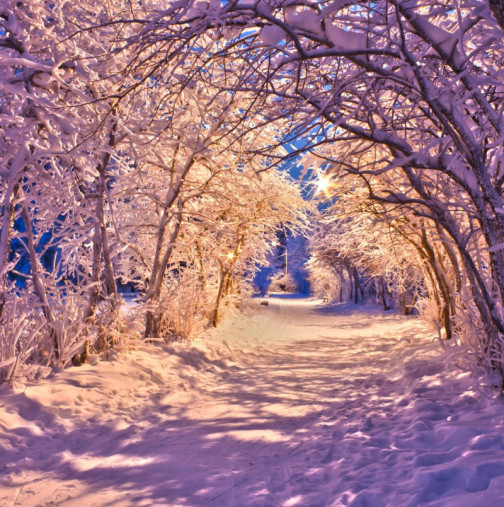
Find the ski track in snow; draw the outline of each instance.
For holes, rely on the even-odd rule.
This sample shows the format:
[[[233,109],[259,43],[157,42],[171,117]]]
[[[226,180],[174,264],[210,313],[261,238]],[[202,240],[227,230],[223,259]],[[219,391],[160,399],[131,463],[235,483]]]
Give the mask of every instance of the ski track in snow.
[[[0,506],[64,505],[69,506],[345,506],[504,506],[504,408],[501,400],[489,399],[472,390],[473,378],[448,364],[419,319],[342,305],[324,306],[308,299],[275,297],[255,312],[232,320],[198,341],[159,347],[153,356],[153,345],[142,344],[124,360],[70,369],[13,393],[0,387]]]

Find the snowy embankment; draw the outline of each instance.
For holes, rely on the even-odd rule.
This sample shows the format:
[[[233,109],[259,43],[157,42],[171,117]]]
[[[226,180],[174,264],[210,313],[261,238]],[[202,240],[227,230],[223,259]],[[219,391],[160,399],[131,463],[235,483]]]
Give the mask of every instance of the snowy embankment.
[[[71,506],[133,505],[196,506],[341,506],[483,506],[504,504],[504,406],[500,400],[491,400],[472,390],[473,379],[449,364],[420,321],[373,310],[338,306],[330,308],[305,299],[269,298],[269,305],[229,323],[198,341],[161,347],[142,343],[123,360],[72,368],[15,392],[0,387],[0,505],[32,506],[53,504]]]

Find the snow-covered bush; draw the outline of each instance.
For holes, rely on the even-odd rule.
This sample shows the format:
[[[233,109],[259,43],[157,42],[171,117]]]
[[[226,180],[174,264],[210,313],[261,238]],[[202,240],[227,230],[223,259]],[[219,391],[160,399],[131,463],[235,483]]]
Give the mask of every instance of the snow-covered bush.
[[[273,275],[269,284],[268,289],[269,292],[286,292],[291,293],[298,292],[298,285],[296,281],[290,273],[285,274],[285,271],[280,271]]]
[[[47,342],[47,334],[46,322],[37,308],[33,306],[34,298],[28,293],[17,294],[15,289],[11,289],[6,295],[0,311],[0,382],[14,380],[20,368],[29,362],[47,365],[50,353],[50,346]]]
[[[195,338],[209,324],[211,317],[211,305],[210,298],[215,295],[215,291],[205,289],[195,273],[185,270],[175,275],[168,276],[164,283],[165,287],[162,298],[159,304],[159,308],[154,308],[154,312],[159,312],[159,322],[158,335],[166,341]]]
[[[440,340],[447,337],[443,335],[443,324],[440,312],[439,306],[434,299],[426,298],[422,297],[418,299],[415,304],[415,306],[419,313],[421,317],[429,326],[431,330],[436,332]]]
[[[310,288],[311,294],[318,298],[323,298],[332,302],[342,302],[349,297],[345,295],[345,289],[348,285],[345,280],[344,275],[323,266],[314,264],[313,259],[309,259],[313,262],[308,262]]]

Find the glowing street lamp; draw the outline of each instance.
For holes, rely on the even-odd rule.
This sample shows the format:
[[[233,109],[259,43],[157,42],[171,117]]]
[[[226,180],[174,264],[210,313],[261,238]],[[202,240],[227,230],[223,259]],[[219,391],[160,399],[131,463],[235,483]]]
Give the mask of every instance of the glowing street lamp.
[[[316,184],[316,194],[318,195],[323,193],[327,195],[329,190],[333,185],[333,184],[330,178],[326,176],[320,175],[322,176],[319,176],[315,184]]]

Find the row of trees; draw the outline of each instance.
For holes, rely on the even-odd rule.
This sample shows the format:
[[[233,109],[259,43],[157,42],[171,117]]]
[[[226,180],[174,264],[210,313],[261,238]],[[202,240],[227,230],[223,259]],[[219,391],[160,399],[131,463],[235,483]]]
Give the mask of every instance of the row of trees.
[[[416,269],[423,273],[423,285],[435,302],[447,336],[454,336],[470,348],[477,363],[495,370],[504,378],[504,211],[502,199],[503,171],[503,14],[501,2],[443,0],[421,3],[414,0],[343,1],[273,0],[238,1],[221,2],[189,2],[167,4],[166,9],[141,19],[132,16],[124,26],[139,25],[139,34],[128,40],[137,53],[154,64],[164,58],[172,64],[184,62],[188,51],[201,55],[200,65],[187,80],[211,81],[214,65],[230,73],[238,72],[234,86],[221,82],[221,90],[239,89],[255,97],[255,106],[263,107],[271,124],[288,117],[283,142],[295,141],[293,148],[310,153],[312,166],[322,167],[336,178],[351,179],[350,188],[360,189],[356,195],[370,220],[392,235],[393,243],[405,245],[417,255]],[[137,61],[131,61],[134,69],[142,69]]]
[[[303,164],[329,173],[341,189],[313,250],[326,253],[337,276],[353,279],[353,297],[357,295],[363,273],[382,294],[385,306],[391,293],[429,296],[430,313],[450,336],[467,345],[476,363],[497,371],[504,378],[504,311],[503,100],[502,73],[504,18],[500,2],[478,0],[419,3],[415,0],[341,1],[269,0],[114,2],[97,14],[85,1],[74,7],[64,2],[30,5],[2,0],[1,9],[2,163],[2,232],[0,237],[1,315],[6,330],[19,296],[6,276],[16,267],[10,251],[16,234],[30,258],[29,289],[22,293],[41,318],[32,320],[52,339],[51,354],[66,362],[81,345],[61,322],[79,322],[81,339],[87,342],[90,328],[111,329],[117,310],[116,281],[131,282],[145,289],[146,336],[159,335],[166,321],[167,298],[172,306],[184,287],[201,287],[201,298],[213,286],[212,321],[217,322],[223,296],[235,288],[235,272],[249,275],[257,259],[259,239],[247,244],[247,238],[265,238],[282,222],[289,224],[305,206],[294,186],[269,168],[303,153]],[[50,269],[41,259],[48,247],[57,246],[56,266]],[[14,361],[15,353],[2,351],[1,365]],[[26,230],[19,235],[14,225],[20,218]]]
[[[202,80],[191,78],[204,55],[189,50],[183,61],[170,63],[162,44],[154,44],[147,56],[135,47],[124,48],[125,41],[138,34],[139,25],[121,20],[154,14],[160,2],[144,2],[141,13],[127,0],[106,4],[101,12],[85,0],[74,6],[67,2],[14,2],[4,0],[0,2],[0,180],[1,219],[0,250],[0,381],[12,379],[21,363],[60,364],[85,361],[91,348],[98,350],[121,345],[125,322],[120,290],[132,288],[144,295],[139,303],[143,336],[150,339],[190,336],[208,324],[217,325],[225,306],[236,304],[249,293],[252,279],[281,226],[299,230],[308,210],[297,186],[282,171],[262,171],[284,154],[278,131],[265,121],[251,94],[239,89],[240,73],[216,66],[206,69],[212,79]],[[156,52],[163,65],[151,58]]]
[[[452,296],[460,289],[453,284],[460,276],[457,265],[453,265],[447,251],[456,258],[453,249],[446,241],[442,243],[438,238],[439,228],[431,229],[433,225],[411,213],[406,215],[403,209],[370,199],[358,178],[347,176],[331,187],[338,186],[338,199],[325,209],[325,214],[310,242],[310,257],[309,266],[313,289],[319,296],[341,301],[350,300],[357,303],[363,299],[375,298],[387,310],[398,307],[406,314],[410,314],[414,308],[418,309],[422,314],[445,339],[450,339],[460,332],[460,328],[455,328],[455,309],[450,306]],[[448,250],[442,250],[443,243]]]

